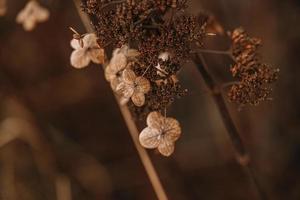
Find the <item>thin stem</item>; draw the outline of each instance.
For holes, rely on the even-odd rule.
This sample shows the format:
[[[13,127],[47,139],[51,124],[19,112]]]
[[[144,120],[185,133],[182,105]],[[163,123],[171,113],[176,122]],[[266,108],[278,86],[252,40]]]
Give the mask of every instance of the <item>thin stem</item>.
[[[158,199],[161,200],[168,200],[166,193],[163,187],[159,177],[150,158],[150,157],[145,149],[140,145],[138,137],[139,137],[139,131],[127,106],[123,106],[118,102],[120,102],[118,97],[114,94],[115,97],[118,103],[121,113],[122,114],[128,129],[140,158],[150,181]],[[79,14],[83,23],[87,30],[88,31],[93,31],[91,27],[87,16],[81,12],[80,8],[80,4],[78,0],[73,0]]]
[[[237,160],[240,165],[244,167],[248,174],[251,181],[255,187],[258,193],[261,200],[268,200],[267,196],[263,190],[258,180],[254,169],[250,161],[250,158],[248,152],[245,147],[243,143],[239,133],[235,125],[227,107],[223,96],[219,88],[211,75],[207,70],[208,69],[207,64],[202,54],[194,54],[192,58],[194,63],[197,65],[197,68],[202,76],[206,84],[213,95],[213,99],[217,106],[232,143],[235,151]]]

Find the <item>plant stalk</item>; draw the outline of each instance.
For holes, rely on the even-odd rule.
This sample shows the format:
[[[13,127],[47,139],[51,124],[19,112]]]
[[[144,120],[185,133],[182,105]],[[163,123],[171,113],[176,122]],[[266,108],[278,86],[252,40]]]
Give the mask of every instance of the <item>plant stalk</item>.
[[[158,199],[161,200],[168,200],[164,187],[163,187],[159,177],[147,151],[140,145],[138,137],[139,137],[139,132],[128,107],[119,104],[119,98],[114,94],[115,97],[117,101],[122,115],[124,119],[137,151],[143,165],[147,174],[151,184],[155,192]],[[88,16],[83,13],[80,8],[80,4],[79,0],[73,0],[76,7],[78,13],[81,19],[83,24],[88,32],[94,32],[92,27],[91,26],[89,21]]]
[[[258,180],[257,176],[253,167],[250,159],[249,154],[244,144],[230,114],[221,91],[222,90],[215,81],[212,76],[208,71],[208,67],[206,62],[202,54],[195,53],[192,57],[193,62],[196,64],[198,70],[202,76],[206,85],[211,92],[215,103],[218,109],[228,134],[233,146],[236,156],[238,163],[244,168],[248,175],[250,180],[255,188],[259,196],[259,199],[263,200],[267,200],[268,198],[265,192],[262,188]]]

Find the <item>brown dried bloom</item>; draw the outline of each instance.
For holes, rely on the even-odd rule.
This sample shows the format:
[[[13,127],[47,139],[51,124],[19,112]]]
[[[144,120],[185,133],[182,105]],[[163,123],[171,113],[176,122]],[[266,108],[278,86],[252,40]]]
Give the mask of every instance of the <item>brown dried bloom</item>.
[[[124,58],[118,58],[113,55],[117,61],[111,61],[106,70],[106,78],[111,84],[113,90],[116,90],[116,86],[120,84],[122,72],[125,68],[131,68],[137,77],[142,77],[146,78],[151,86],[151,91],[139,98],[140,103],[134,102],[134,105],[139,105],[139,107],[130,107],[134,114],[139,118],[152,111],[163,109],[171,104],[176,98],[181,96],[186,93],[186,90],[182,89],[181,84],[177,79],[174,83],[174,79],[181,68],[182,64],[188,60],[194,46],[201,46],[205,35],[206,21],[207,17],[203,15],[195,16],[191,16],[185,13],[183,9],[186,7],[186,0],[128,0],[124,1],[110,0],[103,0],[99,1],[93,0],[82,0],[82,6],[84,11],[89,15],[95,30],[98,37],[98,42],[101,46],[105,46],[114,48],[129,45],[137,49],[140,54],[131,63],[127,61],[127,65],[121,65],[114,67],[111,63],[123,62]],[[132,94],[132,89],[126,89],[131,92],[120,95],[128,98],[122,99],[123,103],[129,101],[128,94]],[[130,67],[126,66],[130,64]]]
[[[239,83],[233,85],[230,89],[228,95],[230,101],[235,102],[241,105],[245,105],[247,104],[254,105],[258,105],[262,101],[268,100],[272,90],[269,85],[277,80],[279,70],[272,68],[266,64],[261,61],[261,56],[258,52],[258,49],[261,45],[261,40],[256,38],[249,37],[245,31],[241,28],[238,28],[230,34],[232,41],[232,54],[235,64],[231,68],[232,75],[238,79],[239,79]]]
[[[30,31],[33,30],[38,22],[43,22],[48,20],[50,14],[48,10],[40,6],[38,2],[34,0],[30,0],[26,5],[24,9],[20,11],[18,15],[17,14],[16,22],[20,24],[23,24],[23,26],[26,31]]]
[[[77,39],[72,39],[71,42],[71,47],[75,49],[74,50],[71,55],[70,60],[73,67],[80,69],[85,67],[88,66],[91,61],[97,64],[103,64],[105,60],[105,58],[104,49],[100,48],[97,42],[97,38],[95,34],[91,33],[92,34],[87,34],[82,38],[83,46],[82,48],[81,46]]]
[[[139,107],[143,106],[145,103],[145,94],[149,92],[151,88],[150,89],[150,84],[148,80],[145,78],[141,76],[137,77],[134,72],[130,69],[125,69],[122,74],[122,77],[120,83],[116,88],[116,92],[121,95],[121,104],[125,104],[131,99],[134,104]]]
[[[133,49],[129,49],[129,47],[125,45],[121,47],[123,48],[118,48],[114,50],[113,55],[111,59],[109,64],[106,66],[105,71],[105,76],[107,81],[110,82],[112,88],[115,92],[117,86],[120,82],[121,78],[121,72],[128,66],[128,62],[135,59],[138,55],[139,57],[139,53],[137,50]]]
[[[175,143],[179,138],[181,134],[181,128],[179,123],[176,119],[163,117],[159,112],[152,112],[148,115],[147,119],[147,123],[148,127],[145,128],[141,133],[139,137],[139,140],[142,146],[146,148],[152,149],[157,148],[160,153],[165,156],[170,156],[174,151],[175,147]]]

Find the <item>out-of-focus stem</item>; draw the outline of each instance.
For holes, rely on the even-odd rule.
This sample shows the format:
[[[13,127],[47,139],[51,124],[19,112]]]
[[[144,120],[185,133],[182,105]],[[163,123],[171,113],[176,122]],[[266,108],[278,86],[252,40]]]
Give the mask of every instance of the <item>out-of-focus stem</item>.
[[[168,199],[165,191],[162,185],[159,177],[150,158],[150,157],[147,152],[140,144],[138,139],[139,133],[138,129],[127,106],[123,106],[118,103],[121,113],[124,119],[137,151],[144,167],[157,197],[160,200],[166,200]],[[90,22],[88,18],[80,9],[80,4],[78,0],[73,0],[83,24],[88,32],[93,32],[93,30],[90,24]],[[115,95],[117,102],[119,102],[119,98]]]
[[[268,199],[266,194],[262,188],[257,178],[257,176],[250,160],[249,154],[245,147],[238,131],[235,125],[227,107],[223,96],[221,90],[214,80],[210,73],[209,73],[207,69],[207,65],[203,56],[201,53],[197,54],[197,53],[192,56],[193,61],[196,65],[198,70],[202,76],[208,88],[211,92],[215,103],[218,109],[229,136],[233,145],[238,163],[245,168],[249,176],[249,178],[255,187],[258,193],[261,200],[266,200]]]

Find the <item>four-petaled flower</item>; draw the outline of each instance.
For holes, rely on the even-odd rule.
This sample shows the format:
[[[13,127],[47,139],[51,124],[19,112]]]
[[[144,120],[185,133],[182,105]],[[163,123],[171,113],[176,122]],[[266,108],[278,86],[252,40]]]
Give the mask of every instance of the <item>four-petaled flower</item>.
[[[120,83],[116,88],[116,92],[121,95],[121,101],[120,101],[122,105],[126,104],[129,100],[130,98],[134,104],[139,107],[143,106],[145,102],[145,94],[149,92],[150,90],[150,82],[145,78],[141,76],[137,77],[134,72],[130,69],[125,69],[122,73],[122,75]]]
[[[82,38],[83,46],[84,47],[81,47],[78,41],[79,40],[73,39],[71,41],[71,47],[75,49],[72,53],[70,58],[71,64],[74,67],[79,69],[88,66],[90,62],[91,61],[97,64],[103,64],[105,60],[105,56],[104,49],[100,48],[97,42],[97,38],[95,34],[91,33],[92,34],[87,34]]]
[[[17,15],[16,22],[20,24],[23,24],[23,26],[26,31],[30,31],[34,29],[36,25],[36,23],[41,22],[48,20],[50,14],[48,10],[40,6],[38,2],[34,0],[30,0],[26,5],[24,9],[20,11],[21,12]]]
[[[143,130],[139,136],[139,140],[142,146],[146,148],[152,149],[157,148],[160,153],[165,156],[170,156],[174,151],[175,147],[175,143],[179,138],[181,134],[181,128],[179,123],[176,119],[163,117],[159,112],[152,112],[148,115],[147,119],[147,123],[148,127],[147,127]]]
[[[118,84],[119,86],[121,79],[121,74],[120,72],[126,68],[129,61],[133,60],[135,57],[139,56],[139,52],[137,50],[133,49],[128,49],[130,48],[126,45],[125,45],[120,48],[115,49],[113,53],[113,55],[110,61],[110,62],[105,69],[105,76],[107,81],[110,82],[111,86],[114,91],[116,91],[116,88]]]

